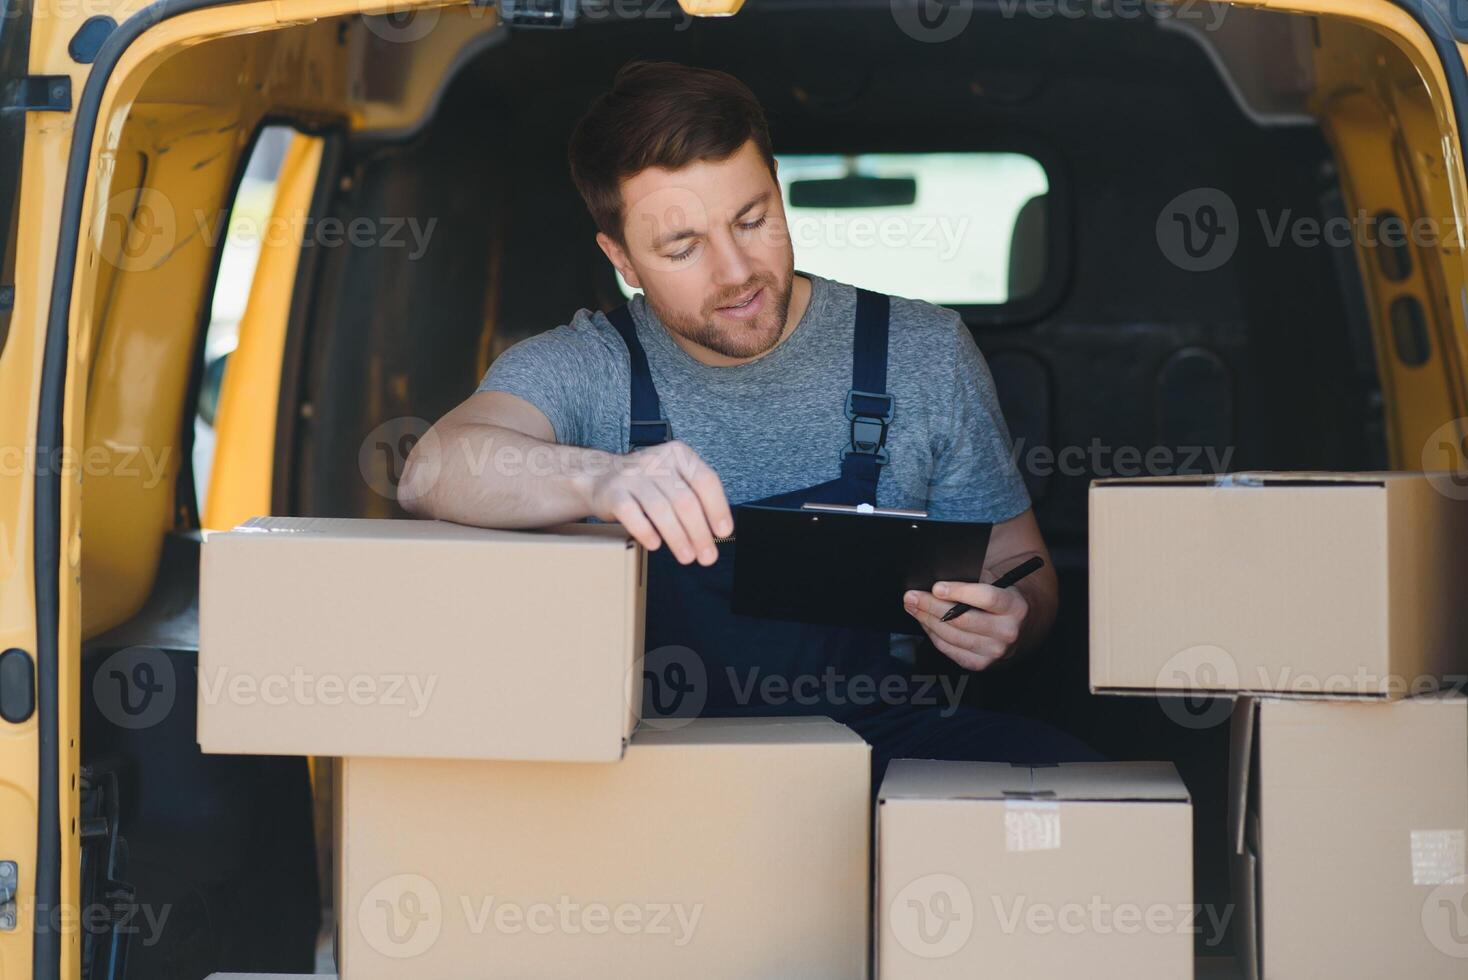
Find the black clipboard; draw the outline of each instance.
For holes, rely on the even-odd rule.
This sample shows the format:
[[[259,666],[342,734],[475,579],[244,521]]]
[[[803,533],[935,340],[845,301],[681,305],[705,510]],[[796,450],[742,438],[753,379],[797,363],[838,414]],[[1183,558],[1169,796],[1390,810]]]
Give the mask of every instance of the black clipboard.
[[[735,508],[735,548],[732,610],[737,614],[826,625],[869,628],[895,633],[921,634],[923,628],[903,608],[903,594],[910,589],[929,591],[936,581],[979,581],[992,527],[989,523],[934,520],[919,512],[809,505],[802,508],[744,505]]]

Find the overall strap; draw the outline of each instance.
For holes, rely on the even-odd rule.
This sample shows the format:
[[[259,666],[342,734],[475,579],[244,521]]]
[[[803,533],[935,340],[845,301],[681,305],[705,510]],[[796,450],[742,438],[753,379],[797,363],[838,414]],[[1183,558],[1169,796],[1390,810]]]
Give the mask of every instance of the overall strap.
[[[845,406],[846,417],[850,420],[850,446],[842,452],[841,474],[844,479],[859,481],[863,495],[874,504],[880,467],[889,461],[885,446],[888,428],[894,416],[895,400],[886,390],[890,300],[888,295],[857,288],[857,296],[853,351],[852,387],[847,396]]]
[[[629,352],[631,373],[630,392],[630,449],[635,450],[671,440],[671,426],[662,415],[659,398],[652,379],[645,351],[637,337],[635,323],[628,307],[625,303],[605,313],[609,320],[621,336]]]

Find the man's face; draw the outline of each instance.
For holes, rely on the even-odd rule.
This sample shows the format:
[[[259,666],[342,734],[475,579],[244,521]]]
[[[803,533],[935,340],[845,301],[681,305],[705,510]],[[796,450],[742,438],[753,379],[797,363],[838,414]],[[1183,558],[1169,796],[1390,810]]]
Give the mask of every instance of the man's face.
[[[789,307],[793,280],[793,256],[780,189],[752,140],[723,161],[700,161],[675,171],[652,167],[622,181],[625,247],[600,233],[597,241],[631,286],[642,289],[650,306],[664,324],[686,339],[729,358],[750,359],[771,350],[781,337]]]

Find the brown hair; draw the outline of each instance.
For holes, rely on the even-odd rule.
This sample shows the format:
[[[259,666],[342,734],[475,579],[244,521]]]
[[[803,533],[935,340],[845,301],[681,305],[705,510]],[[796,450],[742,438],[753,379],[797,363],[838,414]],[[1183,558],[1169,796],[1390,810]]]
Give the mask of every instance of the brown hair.
[[[748,87],[729,73],[668,62],[630,61],[615,76],[612,89],[598,97],[573,130],[569,145],[569,161],[572,178],[599,230],[624,245],[620,181],[651,167],[675,170],[701,160],[725,160],[752,138],[773,175],[773,154],[764,111]]]

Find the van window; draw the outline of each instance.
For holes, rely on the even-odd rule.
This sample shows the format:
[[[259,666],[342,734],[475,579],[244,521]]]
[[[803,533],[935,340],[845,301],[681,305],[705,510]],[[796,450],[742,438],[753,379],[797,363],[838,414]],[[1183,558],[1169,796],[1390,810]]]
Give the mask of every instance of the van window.
[[[1034,157],[1018,152],[949,152],[912,154],[880,153],[849,155],[777,155],[778,173],[788,218],[797,269],[875,290],[947,305],[1001,305],[1034,295],[1045,281],[1048,249],[1046,204],[1051,185],[1044,167]],[[619,277],[625,295],[635,292]]]
[[[281,164],[296,129],[286,126],[268,126],[261,130],[253,146],[229,212],[204,344],[204,371],[194,421],[194,442],[192,459],[197,502],[202,506],[207,494],[215,446],[214,419],[228,358],[238,344],[238,330],[250,293],[262,248],[269,235],[287,233],[272,226],[272,216]]]

